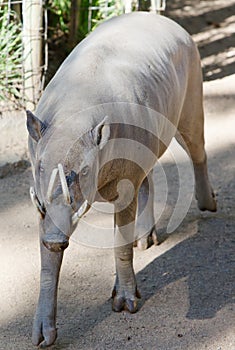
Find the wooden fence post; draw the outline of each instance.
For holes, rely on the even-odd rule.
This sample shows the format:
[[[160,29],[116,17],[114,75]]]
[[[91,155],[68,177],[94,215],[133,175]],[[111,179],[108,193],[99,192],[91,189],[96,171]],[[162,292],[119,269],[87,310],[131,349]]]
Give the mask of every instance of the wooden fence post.
[[[23,0],[23,5],[22,9],[23,15],[23,37],[24,55],[23,59],[24,73],[24,92],[26,103],[26,108],[29,109],[34,110],[37,102],[39,98],[41,90],[41,74],[42,40],[41,34],[42,22],[42,0]]]

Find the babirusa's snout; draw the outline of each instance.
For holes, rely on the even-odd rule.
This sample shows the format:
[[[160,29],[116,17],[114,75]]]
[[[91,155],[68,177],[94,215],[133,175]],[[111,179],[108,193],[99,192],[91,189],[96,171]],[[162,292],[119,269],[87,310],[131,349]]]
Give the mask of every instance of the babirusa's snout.
[[[46,248],[51,251],[55,252],[59,252],[64,250],[68,247],[69,243],[69,239],[66,235],[61,232],[61,233],[54,235],[56,234],[47,234],[42,240],[43,243]]]

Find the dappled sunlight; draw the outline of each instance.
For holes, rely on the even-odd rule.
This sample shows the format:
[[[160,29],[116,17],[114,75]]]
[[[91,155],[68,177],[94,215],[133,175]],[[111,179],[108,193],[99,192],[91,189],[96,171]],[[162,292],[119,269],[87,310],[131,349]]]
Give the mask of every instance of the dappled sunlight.
[[[179,227],[174,233],[169,235],[167,239],[159,246],[153,246],[146,251],[135,250],[135,259],[134,261],[135,271],[138,272],[142,270],[149,264],[157,258],[161,256],[185,240],[190,238],[197,234],[198,226],[196,218],[195,220],[185,225]]]
[[[38,215],[30,200],[28,192],[28,179],[29,169],[23,173],[1,179],[1,203],[2,203],[0,215],[0,247],[1,251],[0,258],[0,264],[1,268],[0,273],[1,278],[0,289],[0,325],[27,313],[33,314],[38,294],[38,288],[40,268],[39,256],[38,231]]]
[[[187,1],[183,3],[176,0],[172,0],[174,1],[168,2],[167,13],[171,18],[175,20],[185,28],[193,37],[199,48],[202,62],[204,81],[211,81],[234,74],[235,70],[235,39],[234,35],[235,29],[235,18],[234,14],[235,6],[235,1],[210,1],[204,0],[195,2]]]
[[[30,198],[29,191],[30,183],[32,183],[32,175],[31,168],[26,167],[26,171],[23,163],[17,167],[17,163],[11,166],[10,172],[1,178],[0,179],[0,194],[1,202],[0,211],[0,215],[4,214],[8,222],[10,217],[11,219],[10,210],[18,209],[14,215],[18,215],[22,214],[22,207],[30,210],[33,209],[32,204]],[[36,212],[35,210],[29,215],[33,216]]]
[[[10,240],[1,244],[0,267],[1,265],[1,283],[0,292],[1,296],[0,301],[0,326],[13,319],[32,311],[35,307],[38,293],[39,271],[39,252],[37,248],[37,238],[34,234],[34,240],[27,240],[27,244],[21,243],[22,237],[19,231],[19,241],[15,238],[13,243],[11,238]]]
[[[221,151],[226,148],[230,145],[234,145],[235,147],[234,129],[235,125],[235,118],[231,119],[227,118],[221,118],[221,120],[216,118],[212,121],[211,119],[206,120],[206,129],[205,133],[206,143],[206,148],[208,152],[212,153],[216,153],[217,151]]]
[[[219,23],[219,27],[217,27],[213,26],[208,28],[204,31],[197,33],[196,32],[193,36],[194,41],[199,45],[199,47],[210,43],[211,44],[216,41],[218,40],[225,39],[225,38],[234,34],[235,16],[235,14],[231,16],[226,18]],[[220,28],[220,30],[217,29]]]
[[[224,71],[226,71],[231,65],[231,70],[234,70],[235,60],[235,38],[234,34],[235,26],[235,16],[233,15],[230,17],[226,18],[221,22],[217,25],[208,28],[204,32],[200,32],[194,35],[193,37],[198,46],[201,53],[202,60],[201,61],[204,72],[204,76],[205,80],[211,80],[211,78],[219,77],[223,76]]]

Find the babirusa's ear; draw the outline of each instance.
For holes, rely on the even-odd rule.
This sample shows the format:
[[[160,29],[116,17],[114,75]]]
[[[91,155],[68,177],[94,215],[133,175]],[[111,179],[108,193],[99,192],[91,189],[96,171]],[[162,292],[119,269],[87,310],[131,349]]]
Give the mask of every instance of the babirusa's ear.
[[[100,123],[92,130],[92,134],[95,145],[96,145],[101,149],[103,148],[109,139],[110,135],[110,127],[107,123],[106,125],[108,117],[107,116],[102,120],[102,122]]]
[[[30,136],[37,142],[38,142],[46,128],[46,124],[41,121],[31,112],[27,110],[26,112],[27,116],[27,128]]]

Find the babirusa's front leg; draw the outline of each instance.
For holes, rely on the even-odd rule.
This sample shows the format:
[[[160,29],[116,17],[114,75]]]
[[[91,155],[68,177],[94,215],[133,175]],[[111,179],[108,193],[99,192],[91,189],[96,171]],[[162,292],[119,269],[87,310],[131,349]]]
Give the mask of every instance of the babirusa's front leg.
[[[32,337],[32,341],[34,345],[39,345],[40,348],[44,348],[51,345],[55,342],[57,336],[56,323],[57,299],[57,291],[59,278],[59,274],[63,256],[63,251],[59,252],[51,252],[45,247],[41,240],[40,244],[41,256],[41,268],[40,291],[39,299],[34,319]]]
[[[199,209],[203,211],[208,210],[214,212],[217,210],[217,205],[214,193],[209,181],[208,175],[207,164],[207,160],[205,155],[205,158],[203,162],[199,163],[194,162],[195,184],[196,196],[198,204]]]
[[[136,280],[133,268],[133,246],[134,234],[136,207],[136,200],[134,200],[127,208],[119,212],[117,207],[116,209],[115,218],[116,225],[115,234],[115,250],[116,276],[116,281],[115,286],[113,292],[113,311],[119,311],[126,310],[132,313],[137,312],[137,302],[136,298],[140,296],[137,290]]]

